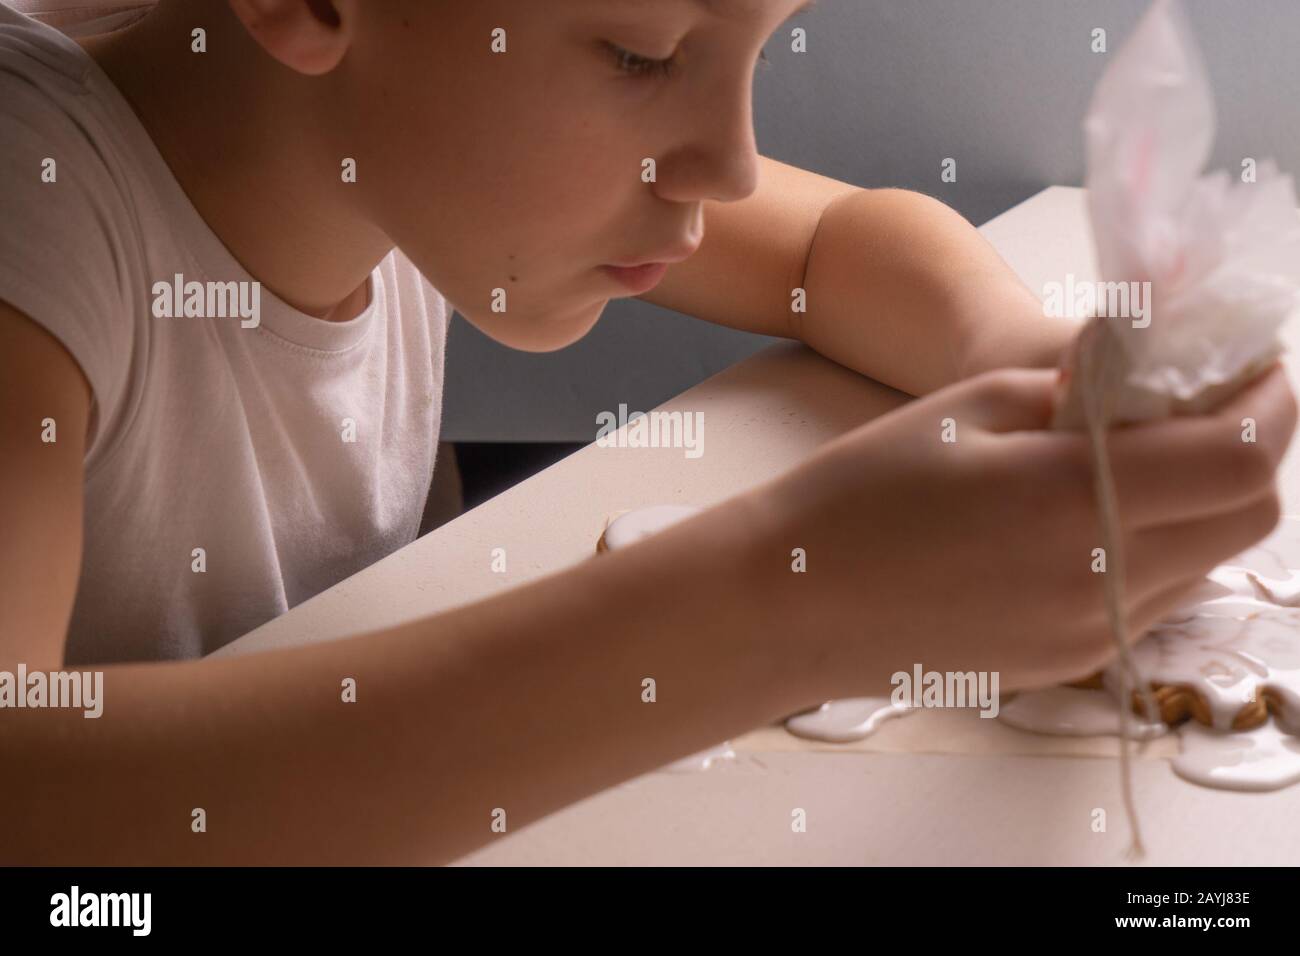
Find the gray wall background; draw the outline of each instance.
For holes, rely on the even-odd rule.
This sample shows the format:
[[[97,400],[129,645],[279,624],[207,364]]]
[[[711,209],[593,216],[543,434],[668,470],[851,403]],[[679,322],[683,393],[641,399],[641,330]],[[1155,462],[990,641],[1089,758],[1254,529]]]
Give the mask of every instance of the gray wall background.
[[[1144,0],[820,0],[815,8],[793,20],[766,45],[771,68],[757,72],[754,121],[761,153],[864,187],[900,186],[939,197],[978,225],[1050,185],[1081,185],[1083,170],[1082,119],[1098,76],[1149,4]],[[619,299],[585,339],[559,352],[537,355],[503,349],[456,316],[448,345],[443,439],[454,441],[592,441],[596,412],[626,405],[644,411],[757,350],[771,340],[721,328],[640,302]],[[1241,157],[1274,157],[1284,171],[1300,174],[1300,0],[1183,0],[1210,71],[1218,112],[1217,138],[1211,166],[1239,169]],[[789,51],[789,28],[797,24],[808,30],[808,53]],[[947,155],[958,159],[957,183],[940,182],[940,162]],[[1106,28],[1110,54],[1091,52],[1091,31]]]

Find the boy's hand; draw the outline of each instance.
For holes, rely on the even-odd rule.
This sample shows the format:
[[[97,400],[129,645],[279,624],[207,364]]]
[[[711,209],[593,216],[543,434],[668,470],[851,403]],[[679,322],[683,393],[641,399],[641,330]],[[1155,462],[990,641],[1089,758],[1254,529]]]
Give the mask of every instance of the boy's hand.
[[[1005,690],[1060,683],[1091,673],[1115,652],[1104,612],[1102,575],[1092,570],[1101,543],[1087,439],[1082,433],[1048,431],[1056,370],[1002,369],[950,386],[842,436],[802,466],[751,493],[762,525],[757,586],[793,647],[793,659],[812,687],[826,698],[888,692],[890,675],[918,664],[939,671],[997,670]],[[1116,429],[1109,438],[1127,560],[1126,596],[1130,636],[1135,639],[1178,604],[1213,567],[1267,535],[1281,515],[1274,473],[1296,427],[1296,402],[1279,365],[1214,413]],[[1243,442],[1243,417],[1257,421],[1257,442]],[[791,551],[805,549],[807,572],[793,572]]]

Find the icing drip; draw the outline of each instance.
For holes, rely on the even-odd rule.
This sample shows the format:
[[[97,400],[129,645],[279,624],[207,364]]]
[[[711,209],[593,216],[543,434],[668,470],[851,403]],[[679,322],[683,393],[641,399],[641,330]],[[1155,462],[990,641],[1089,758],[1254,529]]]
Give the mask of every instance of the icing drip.
[[[865,697],[829,701],[814,710],[790,717],[785,722],[786,729],[797,736],[834,743],[842,743],[862,739],[868,736],[887,720],[910,713],[914,709],[908,704],[894,704],[888,697]]]
[[[735,760],[736,755],[729,742],[724,742],[719,745],[675,761],[661,768],[659,772],[678,773],[684,773],[707,770],[716,763]]]

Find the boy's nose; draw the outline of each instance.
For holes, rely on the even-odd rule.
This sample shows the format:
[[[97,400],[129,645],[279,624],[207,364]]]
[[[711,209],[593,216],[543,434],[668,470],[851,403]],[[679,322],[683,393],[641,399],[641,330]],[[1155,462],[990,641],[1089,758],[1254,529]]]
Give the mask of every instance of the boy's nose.
[[[729,202],[746,198],[756,190],[758,179],[758,156],[747,102],[739,117],[719,123],[716,114],[710,117],[710,125],[690,140],[683,143],[660,163],[656,191],[662,199],[677,202],[696,202],[706,200]]]

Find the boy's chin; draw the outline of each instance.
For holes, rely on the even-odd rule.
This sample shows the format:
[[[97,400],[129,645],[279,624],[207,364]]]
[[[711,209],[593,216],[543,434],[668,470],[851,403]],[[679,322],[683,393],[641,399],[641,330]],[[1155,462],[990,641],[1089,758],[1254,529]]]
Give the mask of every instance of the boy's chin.
[[[491,312],[472,314],[459,310],[469,323],[481,332],[499,343],[515,350],[540,353],[559,350],[577,342],[591,330],[599,319],[608,299],[577,308],[559,309],[547,314],[517,315]]]

